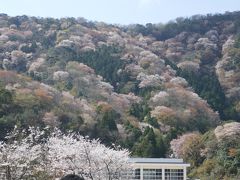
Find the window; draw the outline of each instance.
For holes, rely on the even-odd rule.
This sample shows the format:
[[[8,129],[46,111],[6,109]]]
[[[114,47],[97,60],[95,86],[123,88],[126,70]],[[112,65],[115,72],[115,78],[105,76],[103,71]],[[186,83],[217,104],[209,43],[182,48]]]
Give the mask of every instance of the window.
[[[5,180],[6,178],[6,166],[2,166],[0,163],[0,178],[1,180]]]
[[[184,174],[183,169],[165,169],[165,180],[183,180],[184,178]]]
[[[140,180],[140,169],[136,169],[134,170],[130,170],[122,174],[122,179],[125,180]]]
[[[142,173],[140,169],[130,170],[129,170],[125,172],[121,175],[121,180],[140,180],[142,175],[143,179],[144,180],[184,180],[184,170],[182,169],[165,169],[165,173],[163,174],[163,169],[146,169],[146,168],[142,170]],[[163,175],[166,175],[165,176],[165,179],[163,179]]]
[[[162,169],[143,169],[143,179],[146,180],[162,180]]]

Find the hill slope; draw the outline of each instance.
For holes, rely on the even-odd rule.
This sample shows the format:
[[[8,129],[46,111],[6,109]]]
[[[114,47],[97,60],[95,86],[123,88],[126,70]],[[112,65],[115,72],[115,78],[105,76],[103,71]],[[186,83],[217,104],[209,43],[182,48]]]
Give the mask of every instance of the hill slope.
[[[211,149],[213,146],[208,147],[206,137],[213,129],[226,120],[238,121],[240,114],[239,75],[240,21],[240,12],[234,12],[221,15],[195,16],[188,19],[180,18],[163,26],[148,24],[144,26],[140,25],[118,26],[95,22],[91,22],[84,19],[64,18],[60,19],[27,17],[27,16],[10,17],[4,14],[0,14],[0,103],[0,116],[1,140],[16,124],[20,129],[29,126],[45,126],[58,127],[65,131],[72,130],[91,137],[99,138],[106,144],[116,143],[128,148],[132,151],[132,155],[150,157],[162,157],[170,155],[174,150],[174,146],[170,147],[170,142],[177,137],[186,133],[199,132],[191,138],[201,141],[203,145]],[[195,170],[204,167],[205,163],[217,158],[219,154],[211,154],[213,157],[203,156],[199,159],[191,159],[192,155],[174,154],[193,162],[193,176],[200,176],[203,171]],[[238,171],[227,170],[220,177],[236,176]],[[217,167],[223,167],[221,161],[210,161]],[[204,176],[208,173],[214,173],[206,170]],[[223,152],[229,152],[229,147]],[[238,151],[238,147],[233,147]]]

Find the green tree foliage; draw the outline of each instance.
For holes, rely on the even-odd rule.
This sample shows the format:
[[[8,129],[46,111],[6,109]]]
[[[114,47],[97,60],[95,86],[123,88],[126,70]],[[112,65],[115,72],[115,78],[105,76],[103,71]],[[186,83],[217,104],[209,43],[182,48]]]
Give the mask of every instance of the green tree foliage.
[[[234,45],[235,48],[240,48],[240,34],[237,34],[236,37]]]
[[[101,105],[97,107],[97,112],[98,114],[97,118],[98,122],[95,126],[94,129],[93,137],[96,138],[100,138],[102,142],[103,142],[106,144],[111,145],[111,143],[117,143],[121,140],[117,139],[117,126],[116,122],[120,121],[120,114],[117,113],[111,106],[107,105]]]
[[[224,172],[226,176],[236,175],[239,173],[240,167],[240,149],[239,142],[235,140],[229,140],[231,141],[225,140],[227,141],[221,142],[218,145],[218,150],[216,153],[218,165],[222,166],[225,170],[225,172]]]
[[[158,40],[164,40],[175,37],[178,34],[182,32],[191,32],[203,34],[210,30],[215,28],[220,22],[229,21],[233,21],[235,24],[235,31],[239,31],[239,24],[240,12],[236,12],[230,13],[228,12],[224,14],[207,14],[206,16],[202,15],[196,15],[189,18],[178,18],[174,21],[171,21],[164,25],[160,24],[146,24],[146,26],[141,25],[137,24],[133,28],[129,27],[133,34],[135,33],[136,34],[140,33],[144,35],[151,35],[157,39]]]
[[[8,20],[9,24],[9,25],[13,24],[17,26],[18,27],[19,27],[21,23],[20,20],[20,16],[16,16],[18,17],[12,17]]]
[[[233,13],[217,14],[204,16],[198,15],[188,18],[179,18],[164,25],[160,24],[133,25],[126,27],[120,27],[104,24],[97,24],[72,18],[65,18],[60,20],[51,18],[37,18],[24,16],[11,18],[7,16],[8,25],[16,24],[16,33],[12,32],[7,34],[9,41],[19,41],[14,43],[3,45],[0,50],[4,59],[6,55],[5,51],[11,52],[13,47],[27,53],[32,53],[32,56],[27,55],[27,68],[39,57],[46,59],[40,66],[36,65],[36,69],[28,73],[33,79],[51,85],[61,91],[68,91],[73,97],[58,92],[53,89],[35,89],[39,83],[19,77],[16,81],[9,75],[4,75],[6,85],[11,86],[21,84],[16,89],[16,93],[0,87],[0,141],[16,124],[21,128],[30,126],[44,126],[48,123],[44,120],[48,113],[57,120],[53,122],[64,131],[74,131],[100,139],[106,144],[116,143],[128,148],[134,156],[151,157],[164,157],[168,151],[170,141],[186,131],[197,131],[204,133],[214,126],[201,108],[191,111],[195,116],[188,121],[180,114],[182,106],[177,104],[173,111],[178,111],[180,116],[166,114],[156,118],[151,117],[150,113],[149,100],[154,94],[163,89],[167,91],[171,84],[164,82],[162,87],[151,87],[139,88],[139,81],[134,78],[135,70],[131,76],[125,68],[128,63],[133,63],[139,59],[134,55],[139,51],[145,50],[144,41],[139,41],[139,33],[152,39],[144,39],[149,46],[148,50],[155,50],[157,55],[164,57],[164,52],[156,51],[154,39],[163,41],[176,36],[186,31],[187,38],[180,35],[176,39],[172,39],[173,47],[166,42],[163,49],[167,48],[181,52],[183,58],[171,61],[165,60],[167,64],[177,71],[177,75],[186,79],[195,92],[208,102],[213,109],[219,112],[222,119],[230,119],[239,120],[239,115],[237,109],[239,102],[228,102],[226,99],[217,77],[213,69],[221,55],[222,41],[230,35],[237,34],[234,46],[228,53],[230,58],[225,70],[236,70],[237,73],[240,68],[240,34],[240,12]],[[184,156],[187,161],[192,163],[194,175],[207,179],[220,179],[231,177],[237,177],[239,173],[240,150],[238,137],[230,141],[218,142],[212,133],[208,132],[199,140],[188,142]],[[90,90],[87,81],[83,81],[81,69],[65,68],[69,61],[75,61],[74,66],[79,63],[84,63],[93,69],[97,75],[101,75],[106,81],[112,84],[116,92],[125,93],[133,93],[142,98],[142,102],[131,105],[130,109],[119,113],[111,105],[112,99]],[[123,36],[123,38],[130,38],[125,42],[130,42],[129,48],[121,47],[117,45],[107,46],[99,46],[94,50],[84,52],[78,49],[73,42],[64,44],[63,39],[67,41],[75,36],[82,37],[85,33],[96,47],[99,41],[107,42],[108,27],[121,33],[121,28],[133,36]],[[189,52],[191,47],[186,45],[191,41],[191,35],[197,32],[196,39],[209,36],[204,34],[211,30],[217,30],[220,40],[217,44],[219,51],[208,48]],[[199,72],[192,72],[179,69],[175,63],[179,63],[186,58],[190,60],[196,57],[201,61]],[[61,80],[53,80],[53,73],[60,70],[69,72],[69,79]],[[92,108],[100,101],[107,101],[109,107],[99,108],[93,113]],[[121,59],[122,55],[128,53],[135,56],[134,61]],[[83,100],[80,107],[70,103],[66,109],[67,100],[77,102],[77,98]],[[20,73],[27,73],[24,63],[20,66],[14,68]],[[168,131],[159,132],[165,128],[159,126],[160,122],[171,127]],[[144,73],[153,74],[150,66],[144,69]],[[90,108],[89,112],[84,106],[85,98]],[[167,71],[164,67],[160,72],[167,77]],[[83,40],[81,46],[88,45]],[[120,129],[124,122],[124,129]],[[19,31],[26,31],[24,34]],[[171,103],[176,99],[172,98]],[[81,116],[83,112],[85,116]]]
[[[186,157],[191,159],[199,163],[193,163],[192,169],[190,175],[192,177],[197,177],[203,179],[238,179],[240,172],[240,153],[239,138],[235,137],[226,138],[226,139],[218,141],[214,135],[213,131],[209,131],[203,135],[202,135],[201,139],[198,143],[194,142],[189,145],[194,146],[190,150],[190,152],[199,153],[192,156],[188,153]],[[199,148],[197,150],[191,151],[195,148]],[[201,155],[201,150],[204,155]],[[198,159],[201,160],[202,161],[198,161]]]
[[[11,132],[11,129],[12,131],[14,127],[16,122],[15,123],[14,116],[13,114],[10,115],[6,116],[2,116],[0,119],[0,130],[1,128],[0,135],[0,140],[3,140],[7,133]]]
[[[231,66],[227,68],[231,69],[238,70],[240,69],[240,34],[237,34],[236,37],[235,41],[234,46],[230,51],[229,53],[231,57],[230,65],[228,66]]]
[[[162,89],[162,87],[155,87],[147,86],[149,87],[139,88],[137,85],[133,90],[134,93],[139,96],[143,97],[145,101],[149,100],[151,97],[151,93],[155,91],[158,91]],[[139,85],[139,82],[138,83]]]
[[[95,70],[96,74],[101,75],[104,79],[106,81],[110,83],[114,87],[116,92],[125,92],[122,89],[126,88],[125,85],[130,79],[130,75],[126,72],[122,72],[122,71],[125,67],[127,63],[127,61],[120,59],[121,48],[117,46],[102,46],[94,50],[78,53],[73,49],[68,47],[61,47],[53,48],[49,49],[47,56],[47,62],[52,66],[56,65],[62,69],[64,69],[68,61],[75,61],[86,64],[87,65]]]
[[[156,118],[155,117],[151,117],[150,112],[145,116],[145,119],[144,120],[151,125],[156,128],[159,128],[159,123],[158,123]]]
[[[144,157],[164,157],[166,152],[165,146],[163,141],[162,136],[157,136],[154,132],[152,128],[147,127],[144,132],[142,136],[133,148],[132,152],[133,156]]]
[[[10,106],[13,102],[13,95],[10,91],[5,89],[6,88],[0,87],[0,117],[7,113],[10,110],[8,110]]]
[[[215,55],[211,53],[207,53],[203,51],[201,54],[201,61],[200,68],[199,72],[188,71],[186,70],[182,70],[175,65],[174,63],[169,60],[165,60],[166,65],[170,65],[174,69],[177,71],[177,75],[186,79],[189,84],[200,97],[206,100],[215,111],[218,111],[221,119],[226,120],[232,119],[237,120],[239,119],[239,115],[236,111],[234,102],[229,102],[225,96],[224,92],[217,77],[215,72],[211,68],[212,65],[218,53],[217,51]],[[240,58],[239,49],[237,48],[238,44],[238,35],[234,47],[230,52],[231,60],[229,63],[227,68],[232,69],[236,69],[240,63]]]
[[[120,116],[117,112],[112,109],[111,110],[104,112],[102,119],[100,123],[100,126],[103,128],[105,128],[111,131],[117,130],[116,122],[115,121],[120,118]]]
[[[117,126],[115,121],[118,121],[120,117],[120,113],[119,115],[111,106],[107,104],[105,106],[104,104],[97,107],[98,117],[98,118],[100,122],[97,124],[101,127],[100,128],[108,129],[107,130],[113,131],[117,130]]]
[[[79,132],[80,128],[84,121],[83,121],[82,117],[76,114],[70,113],[61,113],[63,114],[59,115],[59,122],[61,123],[60,125],[60,129],[64,132],[66,132],[70,130],[70,131]]]
[[[7,132],[11,131],[14,126],[14,122],[13,118],[14,118],[12,114],[13,109],[13,96],[12,92],[9,91],[4,88],[5,87],[0,86],[0,130],[1,128],[0,135],[0,139],[4,138]],[[9,115],[11,116],[6,116]]]
[[[123,70],[126,64],[126,61],[121,60],[119,54],[121,52],[121,48],[117,46],[100,46],[102,47],[98,48],[94,51],[89,51],[82,53],[78,54],[77,61],[85,64],[94,69],[96,73],[97,74],[101,75],[105,80],[105,81],[110,82],[110,84],[114,86],[115,90],[118,92],[129,79],[130,78],[128,73],[126,72],[122,73],[118,70]]]
[[[150,111],[151,110],[146,103],[147,102],[143,102],[141,103],[136,103],[132,104],[129,110],[129,114],[136,117],[140,120],[143,121],[145,117]]]
[[[203,67],[202,68],[198,73],[181,70],[182,69],[176,69],[178,70],[177,74],[182,77],[186,79],[190,85],[198,95],[207,101],[214,110],[219,112],[221,118],[224,119],[229,119],[228,115],[224,114],[224,111],[227,107],[225,95],[217,77],[215,73],[208,70]]]
[[[25,52],[26,53],[35,53],[36,51],[37,45],[35,41],[33,42],[29,45],[25,45],[21,47],[21,51]]]
[[[65,67],[65,66],[68,61],[75,60],[77,56],[77,54],[73,49],[66,47],[60,47],[56,48],[50,48],[48,51],[47,58],[47,62],[51,65],[55,65],[57,63],[61,62],[64,67]]]
[[[136,117],[137,119],[138,117],[138,120],[147,122],[148,123],[154,127],[158,128],[159,126],[158,122],[157,122],[156,118],[152,117],[151,117],[150,113],[151,109],[148,105],[146,101],[144,99],[144,101],[140,103],[136,103],[132,104],[129,110],[129,114]]]
[[[135,142],[137,142],[139,138],[142,134],[142,131],[139,129],[130,124],[128,120],[124,125],[125,126],[125,130],[127,131],[128,136],[124,142],[121,142],[121,145],[129,149],[130,149],[134,146]]]
[[[41,120],[44,112],[48,111],[51,106],[51,103],[44,96],[44,94],[41,94],[41,91],[38,91],[38,96],[30,94],[20,95],[14,93],[0,86],[0,130],[1,128],[0,139],[1,139],[6,136],[7,133],[11,131],[14,127],[16,125],[20,128],[26,128],[30,126],[37,126],[35,125],[41,126],[44,124]]]

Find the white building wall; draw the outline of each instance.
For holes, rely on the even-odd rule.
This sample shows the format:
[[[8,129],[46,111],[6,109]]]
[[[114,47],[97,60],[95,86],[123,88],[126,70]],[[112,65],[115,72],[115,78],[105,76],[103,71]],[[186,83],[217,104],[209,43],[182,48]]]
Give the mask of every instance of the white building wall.
[[[165,164],[155,163],[133,163],[133,168],[136,169],[140,169],[140,180],[144,180],[143,175],[143,169],[162,169],[162,180],[165,180],[165,175],[166,169],[179,169],[183,170],[183,180],[186,180],[187,178],[187,167],[191,166],[189,165],[191,164],[176,164],[170,163],[172,164],[163,163]]]

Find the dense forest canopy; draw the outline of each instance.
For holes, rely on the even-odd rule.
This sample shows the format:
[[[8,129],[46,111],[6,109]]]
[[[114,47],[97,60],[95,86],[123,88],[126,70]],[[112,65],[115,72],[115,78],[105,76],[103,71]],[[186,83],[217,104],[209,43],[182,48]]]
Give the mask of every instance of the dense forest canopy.
[[[166,24],[154,24],[121,26],[89,21],[83,18],[63,18],[59,19],[22,16],[11,17],[5,14],[0,15],[0,141],[6,141],[5,136],[16,127],[20,130],[33,126],[44,129],[47,125],[51,131],[56,127],[65,133],[71,131],[93,138],[99,138],[105,145],[110,146],[114,143],[130,150],[131,156],[152,157],[179,157],[192,164],[189,174],[191,177],[219,179],[237,179],[240,174],[239,165],[240,151],[239,143],[240,99],[240,12],[227,12],[223,14],[196,15],[189,18],[179,18]]]

